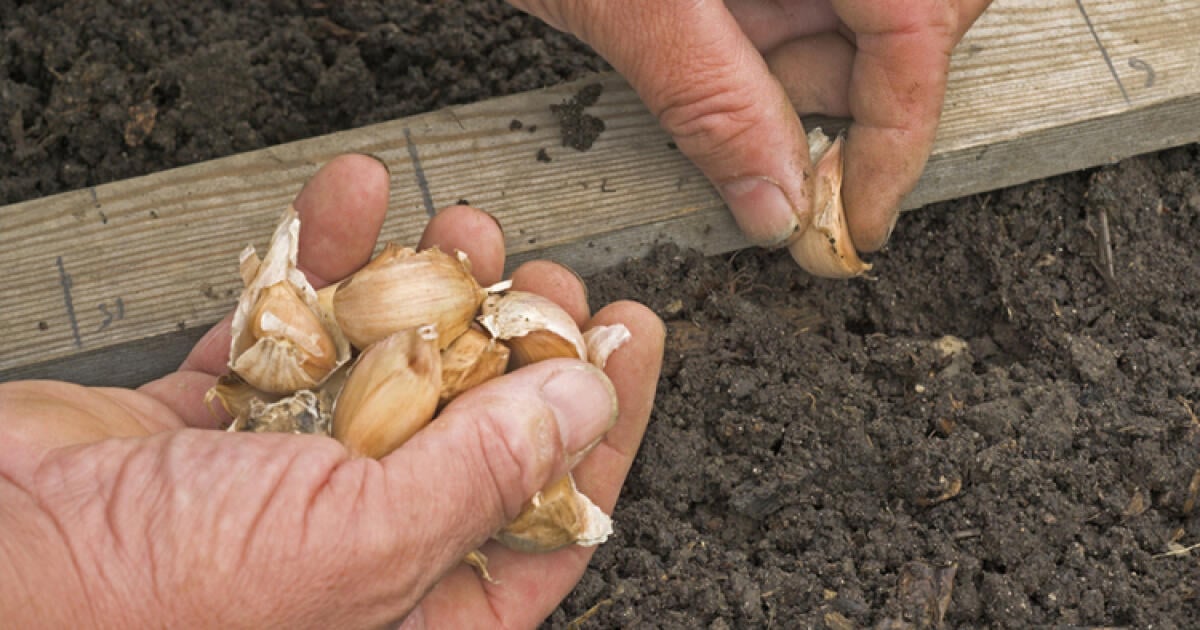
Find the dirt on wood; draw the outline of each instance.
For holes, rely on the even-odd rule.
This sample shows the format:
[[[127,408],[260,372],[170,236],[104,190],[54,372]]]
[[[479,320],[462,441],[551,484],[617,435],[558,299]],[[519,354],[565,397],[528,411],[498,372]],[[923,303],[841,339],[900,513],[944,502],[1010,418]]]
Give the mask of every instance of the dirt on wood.
[[[1200,540],[1200,190],[1200,149],[1188,146],[1083,172],[936,205],[905,215],[870,277],[847,282],[818,281],[798,271],[783,253],[749,251],[709,258],[667,247],[589,280],[594,306],[622,297],[642,300],[662,316],[671,330],[652,423],[615,516],[616,533],[546,627],[782,628],[1107,626],[1185,628],[1200,618],[1200,551],[1186,551]],[[583,77],[606,66],[585,47],[496,2],[268,2],[230,8],[226,3],[64,3],[0,1],[0,203],[5,204],[378,121]]]

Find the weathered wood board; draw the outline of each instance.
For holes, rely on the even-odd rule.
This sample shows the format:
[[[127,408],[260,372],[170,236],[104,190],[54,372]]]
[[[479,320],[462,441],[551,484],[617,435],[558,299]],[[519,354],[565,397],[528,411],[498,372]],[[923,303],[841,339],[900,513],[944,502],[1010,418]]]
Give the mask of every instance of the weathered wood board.
[[[173,368],[200,333],[232,307],[238,287],[236,255],[249,242],[262,247],[279,212],[319,165],[342,151],[368,152],[388,162],[392,175],[391,211],[384,238],[414,243],[430,211],[463,199],[494,213],[505,227],[513,262],[547,256],[589,273],[642,253],[657,241],[671,241],[713,254],[745,246],[713,189],[675,149],[628,86],[616,75],[601,75],[592,80],[440,111],[0,208],[0,260],[8,279],[0,288],[0,325],[7,341],[0,350],[0,380],[48,376],[96,384],[137,384]],[[1159,1],[999,0],[955,50],[946,107],[932,159],[907,208],[1110,162],[1127,156],[1200,140],[1200,3]],[[558,125],[550,109],[594,81],[605,86],[600,100],[587,110],[608,126],[590,151],[581,152],[561,146]],[[514,118],[524,123],[521,130],[509,129]],[[544,148],[551,162],[534,158]]]

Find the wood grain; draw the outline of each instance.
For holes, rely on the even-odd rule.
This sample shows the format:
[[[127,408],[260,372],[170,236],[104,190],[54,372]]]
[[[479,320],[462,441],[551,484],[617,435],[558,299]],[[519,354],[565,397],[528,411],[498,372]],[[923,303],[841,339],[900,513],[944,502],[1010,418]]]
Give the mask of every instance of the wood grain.
[[[466,200],[495,214],[504,226],[513,263],[541,256],[566,262],[585,275],[643,253],[656,242],[670,241],[712,254],[746,246],[710,185],[674,148],[628,86],[616,75],[601,75],[589,80],[426,114],[0,208],[0,257],[9,279],[0,289],[0,327],[7,335],[0,357],[0,380],[47,376],[89,383],[136,384],[172,368],[196,333],[222,317],[236,300],[236,253],[249,242],[262,247],[279,212],[320,164],[343,151],[367,152],[384,159],[392,171],[391,211],[384,237],[404,243],[416,242],[428,209]],[[939,138],[923,178],[904,206],[910,208],[1100,164],[1200,139],[1200,4],[1131,0],[1100,3],[1057,0],[1013,0],[994,4],[956,50]],[[605,87],[601,99],[588,112],[603,119],[607,127],[591,150],[582,153],[560,145],[558,125],[549,108],[596,81]],[[511,120],[521,120],[522,130],[510,130]],[[534,158],[544,148],[551,162]]]

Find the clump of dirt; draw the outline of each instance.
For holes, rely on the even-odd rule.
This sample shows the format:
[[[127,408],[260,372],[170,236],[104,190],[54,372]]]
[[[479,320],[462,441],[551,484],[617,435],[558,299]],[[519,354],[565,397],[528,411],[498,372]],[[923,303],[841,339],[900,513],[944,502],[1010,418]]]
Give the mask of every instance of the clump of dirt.
[[[937,205],[905,215],[871,277],[843,283],[813,279],[798,271],[786,254],[750,251],[710,258],[668,247],[589,280],[594,306],[624,297],[646,302],[667,321],[670,335],[652,423],[615,516],[617,531],[546,627],[581,619],[583,627],[922,627],[1153,626],[1189,628],[1200,615],[1200,563],[1183,549],[1200,541],[1200,419],[1200,147],[1188,146],[1088,171]],[[401,116],[574,79],[606,66],[585,47],[494,0],[223,3],[64,3],[0,1],[0,205]]]
[[[562,146],[573,148],[579,151],[588,151],[605,128],[605,124],[602,119],[585,112],[585,108],[592,106],[598,101],[603,89],[602,84],[591,84],[584,87],[574,96],[557,105],[551,105],[550,110],[557,118],[561,131]]]

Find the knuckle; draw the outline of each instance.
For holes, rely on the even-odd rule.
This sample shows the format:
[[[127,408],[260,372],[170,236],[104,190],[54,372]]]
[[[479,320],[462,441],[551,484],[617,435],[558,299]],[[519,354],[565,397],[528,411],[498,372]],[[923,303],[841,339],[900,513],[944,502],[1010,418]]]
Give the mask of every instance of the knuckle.
[[[690,148],[701,153],[716,152],[749,133],[756,125],[759,117],[756,105],[751,98],[735,89],[729,89],[723,81],[707,81],[702,78],[672,81],[677,88],[673,91],[665,94],[657,101],[663,104],[657,114],[661,125],[679,141],[687,143]]]
[[[558,442],[556,435],[546,435],[552,432],[553,419],[543,410],[526,414],[534,420],[527,426],[513,426],[516,415],[502,411],[504,404],[488,405],[475,419],[478,459],[482,476],[487,479],[480,486],[488,489],[497,506],[509,521],[520,513],[524,504],[543,484],[555,455],[553,446]]]

